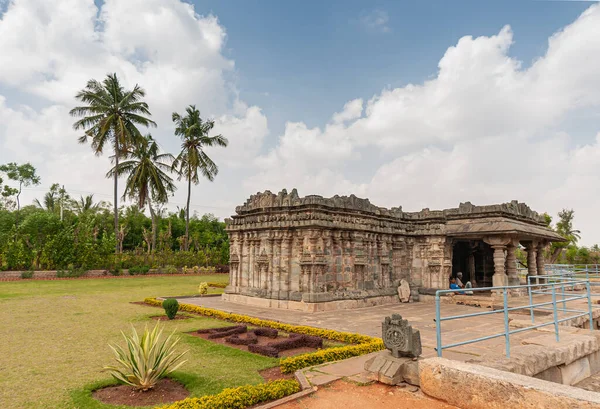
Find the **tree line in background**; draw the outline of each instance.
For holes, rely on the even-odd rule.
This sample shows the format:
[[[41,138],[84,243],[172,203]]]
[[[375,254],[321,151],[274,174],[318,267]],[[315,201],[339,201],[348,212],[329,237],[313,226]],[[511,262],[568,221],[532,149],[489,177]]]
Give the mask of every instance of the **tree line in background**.
[[[546,263],[551,264],[600,264],[600,247],[596,244],[590,247],[578,246],[581,232],[573,228],[574,214],[574,210],[570,209],[563,209],[558,214],[558,220],[554,225],[552,215],[544,214],[546,226],[553,230],[566,239],[564,242],[553,242],[546,250],[544,256]],[[517,255],[519,262],[523,266],[527,266],[526,252],[518,250]]]
[[[109,150],[113,167],[105,174],[114,181],[114,197],[111,216],[107,202],[94,203],[92,195],[74,201],[63,187],[55,183],[41,201],[36,200],[35,205],[22,207],[21,198],[23,188],[40,184],[40,178],[31,164],[8,163],[0,166],[0,172],[11,184],[5,184],[0,175],[0,267],[13,269],[34,268],[63,268],[74,264],[82,268],[107,268],[107,264],[119,266],[128,258],[123,252],[128,251],[153,264],[197,265],[226,264],[228,260],[228,245],[224,225],[211,215],[190,218],[191,184],[199,184],[201,176],[212,181],[218,173],[218,167],[204,151],[204,147],[217,146],[227,147],[229,141],[221,135],[210,136],[215,121],[204,121],[194,105],[187,107],[184,115],[173,112],[172,119],[175,125],[175,135],[181,139],[181,150],[177,156],[161,152],[160,147],[150,134],[142,134],[139,128],[156,127],[147,104],[144,100],[145,90],[136,84],[131,90],[124,89],[115,74],[110,74],[101,82],[92,79],[75,97],[82,104],[69,111],[72,116],[78,118],[73,127],[83,133],[78,139],[81,144],[89,144],[98,157]],[[173,178],[187,181],[187,207],[178,213],[165,214],[164,207],[176,189]],[[136,205],[123,208],[118,205],[118,181],[121,176],[126,179],[123,197],[133,200]],[[142,211],[149,208],[150,219]],[[108,219],[114,227],[109,229]]]
[[[153,217],[149,217],[136,205],[118,208],[119,226],[118,237],[112,232],[114,216],[110,203],[94,200],[93,194],[73,200],[69,193],[58,184],[54,184],[41,200],[36,199],[32,205],[23,206],[18,211],[16,205],[5,202],[0,211],[0,269],[18,270],[39,269],[107,269],[146,266],[153,268],[172,266],[178,268],[185,266],[215,266],[225,270],[229,257],[229,245],[224,223],[212,215],[192,216],[189,221],[189,241],[186,235],[186,213],[184,208],[177,212],[167,212],[163,209],[155,209]],[[114,253],[115,246],[119,249],[119,254]],[[183,245],[189,243],[187,251]]]

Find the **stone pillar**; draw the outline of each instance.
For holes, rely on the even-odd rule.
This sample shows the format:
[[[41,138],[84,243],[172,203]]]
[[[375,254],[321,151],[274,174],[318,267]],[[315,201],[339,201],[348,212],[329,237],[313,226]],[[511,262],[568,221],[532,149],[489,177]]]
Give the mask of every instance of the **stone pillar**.
[[[505,245],[493,245],[492,248],[494,252],[493,254],[494,268],[494,273],[492,278],[494,287],[505,286],[508,284],[508,278],[505,272],[505,260],[504,251],[506,247]]]
[[[506,261],[508,285],[511,286],[518,286],[520,283],[517,271],[516,264],[516,256],[515,252],[516,250],[516,246],[514,242],[511,242],[507,247],[507,252]]]
[[[268,258],[267,271],[267,286],[264,288],[267,288],[269,292],[272,292],[274,288],[274,239],[271,235],[267,240],[267,254]]]
[[[280,280],[281,290],[286,292],[291,290],[290,286],[291,264],[292,253],[293,235],[289,232],[284,232],[281,242],[280,269],[281,275]]]
[[[537,270],[537,265],[536,260],[537,256],[536,252],[537,248],[537,242],[530,242],[526,244],[527,258],[528,276],[537,276],[538,271]],[[537,284],[536,280],[528,279],[528,284]]]
[[[250,266],[250,248],[248,236],[248,233],[244,233],[243,240],[241,244],[241,251],[240,258],[241,256],[240,265],[240,286],[247,288],[250,286],[249,278]]]
[[[474,252],[470,252],[468,258],[468,268],[470,280],[473,287],[477,287],[476,275],[475,262],[475,257]]]
[[[537,274],[538,276],[542,276],[546,274],[545,271],[545,263],[543,251],[545,246],[545,243],[540,242],[537,247],[536,250],[536,260]],[[545,279],[541,279],[539,283],[543,284],[547,281]]]
[[[276,293],[279,299],[279,292],[281,289],[281,276],[282,278],[281,269],[281,245],[282,239],[277,235],[273,240],[272,254],[273,272],[273,285],[272,290],[275,295]]]

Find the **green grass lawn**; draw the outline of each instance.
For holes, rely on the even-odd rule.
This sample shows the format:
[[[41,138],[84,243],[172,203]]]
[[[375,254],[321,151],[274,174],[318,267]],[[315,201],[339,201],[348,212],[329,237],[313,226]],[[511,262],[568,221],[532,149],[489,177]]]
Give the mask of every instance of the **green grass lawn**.
[[[130,322],[139,330],[157,323],[150,316],[162,314],[164,310],[130,303],[147,297],[194,294],[200,282],[227,282],[227,275],[213,275],[200,277],[181,276],[86,280],[0,282],[0,322],[2,326],[0,333],[0,408],[113,408],[117,407],[94,403],[86,394],[85,387],[98,382],[105,382],[111,379],[101,368],[112,363],[113,355],[107,343],[123,343],[120,331],[131,332]],[[182,350],[188,349],[187,362],[175,376],[185,383],[193,397],[216,393],[225,388],[263,381],[257,371],[277,365],[278,360],[219,345],[182,333],[182,340],[178,348]],[[208,318],[194,316],[190,319],[164,322],[165,332],[176,331],[181,333],[197,329],[231,324]]]

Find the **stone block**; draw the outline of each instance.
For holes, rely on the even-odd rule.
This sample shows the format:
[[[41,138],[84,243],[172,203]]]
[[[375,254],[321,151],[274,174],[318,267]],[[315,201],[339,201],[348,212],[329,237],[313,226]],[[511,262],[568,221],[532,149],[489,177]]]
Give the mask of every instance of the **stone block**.
[[[600,351],[596,351],[588,356],[589,363],[590,365],[590,369],[591,375],[594,375],[600,372]]]
[[[573,362],[567,365],[562,365],[558,367],[561,372],[562,378],[562,383],[566,385],[573,385],[591,376],[589,361],[587,357],[584,357]]]
[[[563,383],[562,378],[562,374],[561,370],[557,367],[551,367],[542,372],[538,374],[534,375],[535,378],[550,382],[558,383],[561,384]]]
[[[464,409],[585,409],[600,408],[600,394],[569,386],[556,384],[533,378],[471,364],[440,358],[429,358],[419,362],[420,384],[421,391],[427,395]]]
[[[366,362],[364,367],[367,372],[370,379],[389,385],[397,385],[405,382],[419,387],[419,379],[418,360],[404,357],[399,358],[393,357],[389,351],[383,351]]]

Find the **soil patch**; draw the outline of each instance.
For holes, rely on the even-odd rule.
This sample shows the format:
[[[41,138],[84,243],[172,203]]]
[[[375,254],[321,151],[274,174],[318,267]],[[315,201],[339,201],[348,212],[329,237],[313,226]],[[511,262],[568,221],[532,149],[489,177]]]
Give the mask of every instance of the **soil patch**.
[[[187,398],[189,393],[182,384],[166,378],[159,381],[153,389],[145,392],[140,392],[134,391],[132,387],[127,385],[120,385],[103,388],[93,392],[93,397],[98,400],[106,404],[117,405],[142,406],[146,406],[170,403]]]
[[[294,379],[294,374],[282,374],[280,366],[275,366],[277,367],[270,368],[260,371],[259,370],[259,374],[264,378],[265,382],[273,381],[271,380],[286,379]]]
[[[149,318],[152,318],[153,320],[164,321],[169,321],[169,319],[166,315],[162,315],[160,316],[153,316]],[[183,315],[176,315],[173,320],[182,320],[189,319],[190,317]]]
[[[187,333],[188,334],[202,338],[212,342],[249,352],[247,347],[249,346],[233,344],[226,341],[225,338],[218,338],[210,339],[207,337],[211,334],[205,333],[198,333],[195,331]],[[306,353],[314,352],[318,350],[317,348],[303,347],[297,348],[278,352],[280,357],[288,357]],[[283,332],[279,332],[280,335],[275,339],[263,336],[257,336],[257,342],[253,345],[265,345],[274,342],[287,339],[287,336],[282,336]],[[243,334],[239,334],[239,338],[244,339],[247,337],[247,333]]]
[[[326,386],[318,388],[317,392],[310,395],[277,407],[279,409],[362,409],[366,408],[373,409],[458,409],[456,407],[431,398],[419,391],[413,392],[411,387],[390,386],[377,383],[365,386],[360,386],[340,380]]]

